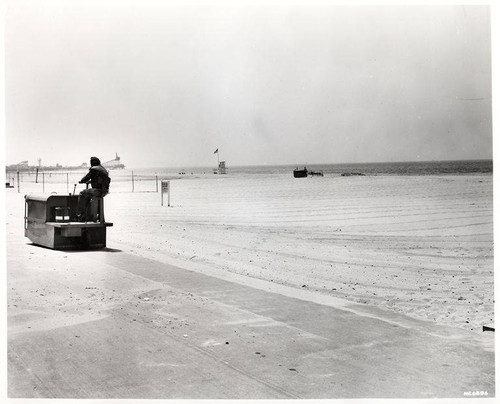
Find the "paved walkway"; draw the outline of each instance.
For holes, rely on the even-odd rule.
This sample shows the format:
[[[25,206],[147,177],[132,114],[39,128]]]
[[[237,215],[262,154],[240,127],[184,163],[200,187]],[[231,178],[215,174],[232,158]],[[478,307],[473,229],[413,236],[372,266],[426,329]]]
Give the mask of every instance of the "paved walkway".
[[[11,398],[172,398],[253,399],[301,398],[387,398],[465,397],[463,393],[481,391],[494,396],[494,370],[493,333],[475,333],[414,320],[365,306],[352,304],[337,305],[333,299],[315,300],[312,294],[283,287],[265,287],[263,283],[250,286],[168,265],[120,250],[120,246],[99,251],[73,252],[54,251],[32,245],[8,223],[8,393]]]

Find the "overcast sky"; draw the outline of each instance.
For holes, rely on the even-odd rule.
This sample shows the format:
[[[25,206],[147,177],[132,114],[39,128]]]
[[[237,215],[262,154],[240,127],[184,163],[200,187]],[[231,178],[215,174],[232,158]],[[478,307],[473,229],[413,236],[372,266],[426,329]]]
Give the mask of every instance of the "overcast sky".
[[[12,2],[7,13],[5,30],[6,164],[27,160],[34,166],[40,156],[43,164],[81,164],[94,154],[104,161],[118,153],[127,167],[170,166],[211,166],[217,160],[213,153],[216,148],[228,165],[299,164],[492,158],[490,13],[488,6],[344,6],[307,3],[291,5],[261,3],[256,5],[217,3],[183,5],[179,2],[149,2],[143,1],[64,1]]]

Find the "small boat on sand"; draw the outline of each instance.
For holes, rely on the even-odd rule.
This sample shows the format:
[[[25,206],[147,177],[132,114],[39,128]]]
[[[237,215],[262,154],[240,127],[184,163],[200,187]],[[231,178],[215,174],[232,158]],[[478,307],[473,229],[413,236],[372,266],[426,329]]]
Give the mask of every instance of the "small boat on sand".
[[[307,177],[308,173],[308,171],[305,166],[303,169],[296,168],[293,172],[294,178],[302,178]]]

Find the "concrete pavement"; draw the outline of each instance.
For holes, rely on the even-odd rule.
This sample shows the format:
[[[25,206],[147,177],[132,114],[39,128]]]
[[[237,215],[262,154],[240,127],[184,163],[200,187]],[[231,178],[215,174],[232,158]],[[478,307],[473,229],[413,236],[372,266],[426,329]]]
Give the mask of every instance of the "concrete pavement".
[[[470,392],[486,392],[490,398],[495,395],[494,374],[493,332],[480,334],[410,319],[367,306],[351,304],[337,306],[334,300],[315,301],[313,294],[284,287],[267,289],[256,284],[251,286],[169,265],[134,254],[117,245],[98,251],[74,252],[55,251],[31,245],[10,223],[7,234],[8,306],[8,393],[10,398],[106,398],[265,399],[288,398],[462,398]]]

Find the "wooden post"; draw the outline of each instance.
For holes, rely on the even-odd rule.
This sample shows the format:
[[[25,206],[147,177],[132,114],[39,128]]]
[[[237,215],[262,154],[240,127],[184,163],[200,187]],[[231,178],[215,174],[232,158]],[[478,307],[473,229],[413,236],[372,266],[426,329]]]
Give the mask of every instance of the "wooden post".
[[[38,168],[36,168],[36,172],[35,183],[38,183],[38,172],[39,172]]]
[[[43,171],[42,176],[42,190],[43,194],[45,192],[45,188],[44,175],[45,174]]]
[[[20,174],[18,170],[17,172],[17,179],[18,193],[20,192]]]

